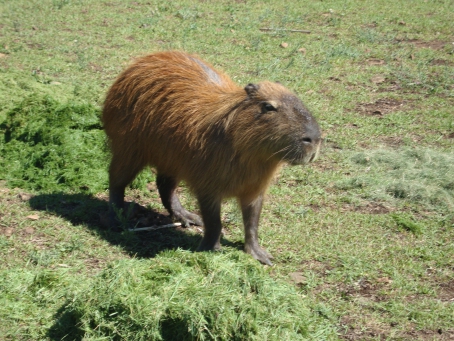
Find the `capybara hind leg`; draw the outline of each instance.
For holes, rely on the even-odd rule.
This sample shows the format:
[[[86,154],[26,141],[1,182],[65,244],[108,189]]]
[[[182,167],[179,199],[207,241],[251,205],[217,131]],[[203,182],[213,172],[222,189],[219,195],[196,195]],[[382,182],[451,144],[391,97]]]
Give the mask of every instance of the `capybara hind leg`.
[[[112,159],[109,170],[109,214],[110,224],[112,229],[117,229],[119,221],[118,220],[118,214],[121,213],[124,207],[124,196],[126,187],[135,177],[141,169],[139,166],[126,162],[126,160],[119,160],[119,158],[114,156]]]
[[[199,202],[200,208],[202,214],[204,225],[204,235],[200,244],[197,251],[209,251],[218,250],[221,248],[220,244],[220,240],[222,228],[221,220],[220,218],[221,204],[220,200],[218,200],[211,198],[199,198]]]
[[[263,195],[261,195],[253,200],[248,199],[240,198],[240,201],[245,231],[245,244],[244,248],[245,252],[250,254],[256,259],[262,263],[268,265],[272,265],[271,259],[274,259],[269,253],[260,247],[258,239],[258,224],[260,216],[263,200]]]
[[[183,208],[178,197],[176,193],[176,189],[178,184],[175,178],[162,175],[158,173],[156,182],[161,199],[164,206],[170,214],[172,218],[181,221],[185,227],[189,227],[191,223],[195,225],[202,226],[203,224],[202,219],[197,215],[190,212]]]

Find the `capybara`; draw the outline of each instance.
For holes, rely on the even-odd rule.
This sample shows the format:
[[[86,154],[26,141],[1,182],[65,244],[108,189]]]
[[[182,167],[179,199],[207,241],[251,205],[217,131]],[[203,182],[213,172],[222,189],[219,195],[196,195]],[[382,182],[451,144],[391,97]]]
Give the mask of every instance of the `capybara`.
[[[320,129],[315,119],[301,101],[280,83],[266,81],[239,87],[229,77],[198,57],[182,52],[172,51],[155,53],[139,58],[120,75],[108,92],[103,109],[102,120],[110,143],[112,158],[109,170],[110,212],[123,207],[125,188],[145,166],[155,167],[157,174],[157,187],[163,204],[173,218],[186,224],[204,225],[205,233],[197,250],[215,250],[220,248],[221,224],[220,211],[223,198],[236,197],[241,207],[245,231],[245,251],[264,264],[271,265],[272,256],[260,247],[258,239],[258,224],[264,193],[281,164],[288,163],[293,165],[304,164],[315,160],[319,152],[321,141]],[[185,181],[197,198],[202,218],[183,208],[175,191],[180,181]]]

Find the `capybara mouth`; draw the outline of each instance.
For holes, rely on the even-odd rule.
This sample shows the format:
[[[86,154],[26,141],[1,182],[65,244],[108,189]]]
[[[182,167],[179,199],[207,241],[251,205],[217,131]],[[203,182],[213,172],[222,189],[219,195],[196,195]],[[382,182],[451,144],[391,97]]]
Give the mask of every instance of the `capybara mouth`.
[[[290,158],[283,159],[287,162],[292,165],[305,165],[314,161],[315,161],[316,157],[318,157],[314,154],[310,154],[312,155],[304,155],[303,157],[293,158],[288,159]]]
[[[315,161],[318,157],[322,140],[319,138],[303,138],[301,142],[297,145],[299,146],[293,148],[283,155],[282,159],[292,165],[302,165],[310,163]]]

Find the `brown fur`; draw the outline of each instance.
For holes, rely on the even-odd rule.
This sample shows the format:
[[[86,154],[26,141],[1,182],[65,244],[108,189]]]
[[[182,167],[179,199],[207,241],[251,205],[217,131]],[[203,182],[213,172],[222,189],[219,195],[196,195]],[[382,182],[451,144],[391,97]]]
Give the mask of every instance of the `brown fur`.
[[[105,103],[102,118],[112,151],[112,161],[110,169],[110,188],[129,183],[145,166],[154,166],[159,173],[174,178],[177,183],[183,179],[199,199],[211,198],[215,203],[226,197],[238,197],[242,203],[252,202],[265,191],[276,171],[283,162],[298,164],[309,162],[317,156],[320,144],[320,132],[315,120],[292,93],[279,83],[265,82],[243,88],[239,87],[226,75],[216,70],[209,64],[185,53],[172,51],[152,54],[138,59],[120,75],[109,91]],[[264,109],[264,103],[269,103],[278,110],[268,112]]]

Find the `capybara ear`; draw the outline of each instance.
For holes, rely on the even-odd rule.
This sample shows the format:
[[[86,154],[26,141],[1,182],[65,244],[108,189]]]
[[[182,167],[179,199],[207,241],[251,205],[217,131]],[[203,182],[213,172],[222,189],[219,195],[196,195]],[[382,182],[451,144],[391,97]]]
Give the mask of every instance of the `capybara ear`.
[[[257,92],[259,89],[259,85],[250,83],[244,88],[246,92],[249,96],[250,97],[254,97]]]

